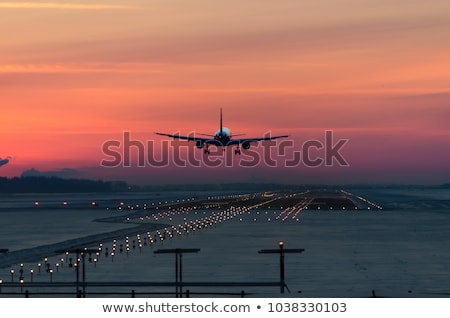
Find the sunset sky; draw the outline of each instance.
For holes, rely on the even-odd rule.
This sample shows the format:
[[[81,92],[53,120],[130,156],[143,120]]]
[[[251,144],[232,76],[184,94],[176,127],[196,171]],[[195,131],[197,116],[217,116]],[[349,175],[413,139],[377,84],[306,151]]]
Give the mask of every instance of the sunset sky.
[[[30,169],[54,173],[72,171],[73,176],[153,184],[215,182],[357,183],[415,183],[428,184],[450,182],[450,2],[446,0],[421,1],[417,0],[305,0],[255,1],[117,0],[53,1],[44,2],[34,1],[0,1],[0,159],[10,158],[9,162],[0,166],[0,176],[18,176]],[[257,138],[269,131],[274,135],[287,133],[299,149],[306,140],[324,141],[325,131],[331,130],[335,140],[349,139],[341,151],[349,166],[293,167],[284,167],[281,159],[276,167],[174,167],[136,167],[101,168],[103,142],[113,139],[121,141],[124,130],[130,132],[133,139],[142,141],[153,140],[156,145],[167,139],[154,135],[155,131],[170,133],[213,133],[219,129],[219,107],[224,111],[224,124],[234,132]],[[200,159],[203,151],[195,149]],[[154,154],[161,154],[157,146]]]

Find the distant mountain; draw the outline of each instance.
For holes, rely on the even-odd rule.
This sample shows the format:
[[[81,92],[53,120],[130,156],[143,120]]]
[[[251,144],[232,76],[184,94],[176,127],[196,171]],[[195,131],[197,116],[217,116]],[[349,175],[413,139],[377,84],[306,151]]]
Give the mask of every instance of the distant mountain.
[[[287,184],[265,183],[227,183],[205,184],[174,184],[146,185],[132,186],[123,181],[108,181],[84,179],[68,178],[41,175],[32,171],[28,171],[28,173],[19,177],[12,178],[0,177],[0,193],[65,193],[124,192],[183,191],[248,191],[253,192],[283,190],[291,190],[302,191],[308,189],[358,189],[399,188],[403,189],[430,188],[439,188],[450,189],[450,183],[432,186],[414,185],[380,185],[358,184],[337,185],[323,184]],[[73,172],[68,171],[64,171],[69,175]]]
[[[21,176],[23,177],[7,178],[4,177],[0,178],[0,193],[78,193],[101,192],[122,192],[127,191],[129,187],[127,183],[120,181],[115,182],[111,181],[92,180],[84,179],[64,179],[56,177],[34,176]]]

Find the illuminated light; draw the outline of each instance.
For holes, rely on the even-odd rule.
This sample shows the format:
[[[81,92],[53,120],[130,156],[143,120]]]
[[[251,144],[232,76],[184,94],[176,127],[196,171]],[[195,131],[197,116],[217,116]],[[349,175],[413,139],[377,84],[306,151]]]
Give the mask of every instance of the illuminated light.
[[[39,206],[40,204],[40,202],[39,201],[35,201],[34,204],[35,206]]]

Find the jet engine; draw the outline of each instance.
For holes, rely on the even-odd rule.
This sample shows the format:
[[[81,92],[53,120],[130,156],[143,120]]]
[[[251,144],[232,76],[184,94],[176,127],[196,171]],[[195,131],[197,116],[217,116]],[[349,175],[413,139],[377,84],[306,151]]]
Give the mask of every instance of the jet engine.
[[[243,142],[242,144],[242,148],[246,150],[248,150],[249,149],[251,145],[250,146],[250,142]]]
[[[204,145],[204,142],[200,141],[202,140],[197,140],[196,143],[196,147],[200,149],[202,149]]]

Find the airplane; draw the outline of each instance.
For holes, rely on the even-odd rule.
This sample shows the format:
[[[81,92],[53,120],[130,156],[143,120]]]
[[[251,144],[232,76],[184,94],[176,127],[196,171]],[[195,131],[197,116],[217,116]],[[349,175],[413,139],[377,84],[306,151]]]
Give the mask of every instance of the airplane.
[[[252,143],[256,143],[260,141],[265,141],[288,137],[288,135],[265,137],[235,139],[233,139],[232,136],[242,136],[242,134],[236,135],[232,135],[229,128],[223,127],[222,114],[222,108],[220,108],[220,128],[214,135],[208,134],[198,134],[203,135],[210,137],[208,138],[204,138],[192,136],[182,136],[156,132],[154,133],[158,135],[170,137],[176,139],[180,139],[189,141],[193,141],[196,143],[196,147],[200,149],[204,148],[204,154],[210,154],[209,146],[213,145],[217,147],[236,146],[235,153],[240,155],[241,151],[240,146],[245,150],[249,149]]]

